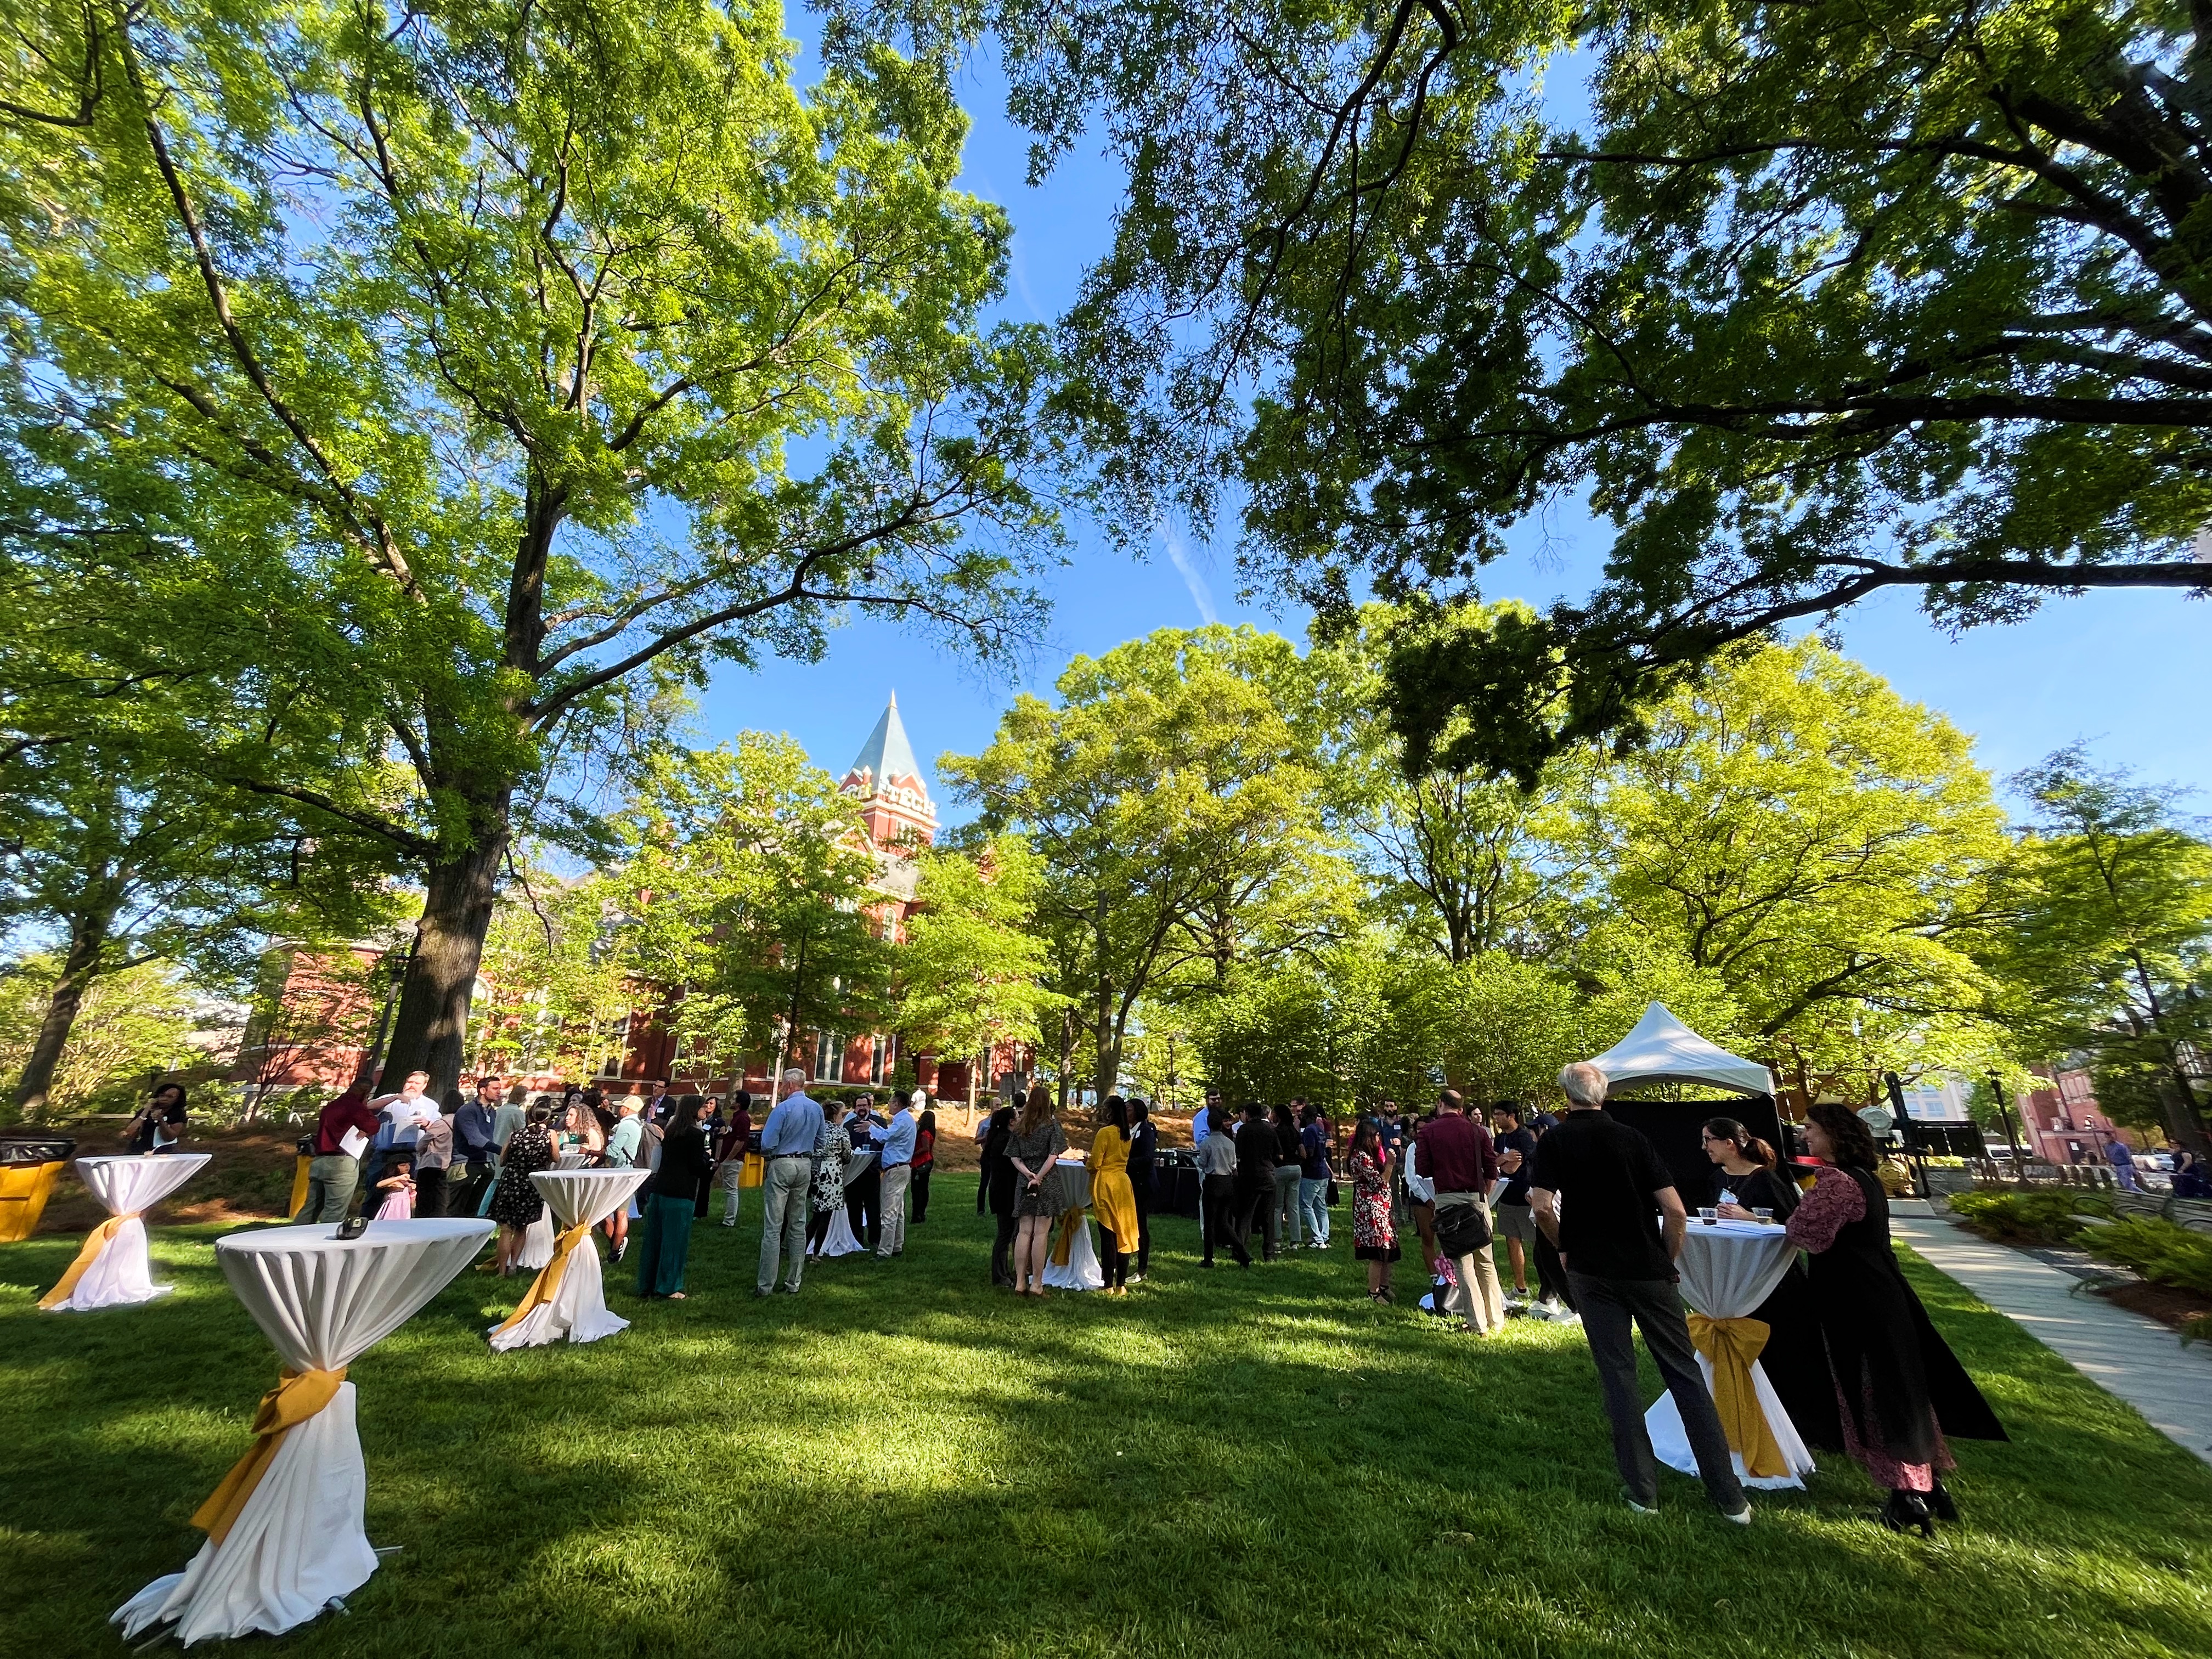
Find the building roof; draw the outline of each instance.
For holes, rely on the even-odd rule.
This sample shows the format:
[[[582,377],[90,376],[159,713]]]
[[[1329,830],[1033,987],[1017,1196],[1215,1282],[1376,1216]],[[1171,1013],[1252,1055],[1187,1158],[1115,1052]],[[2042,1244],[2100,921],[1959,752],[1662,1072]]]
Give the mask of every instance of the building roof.
[[[848,781],[865,772],[872,792],[895,780],[911,780],[911,787],[927,799],[927,785],[901,720],[894,690],[884,710],[848,773]]]

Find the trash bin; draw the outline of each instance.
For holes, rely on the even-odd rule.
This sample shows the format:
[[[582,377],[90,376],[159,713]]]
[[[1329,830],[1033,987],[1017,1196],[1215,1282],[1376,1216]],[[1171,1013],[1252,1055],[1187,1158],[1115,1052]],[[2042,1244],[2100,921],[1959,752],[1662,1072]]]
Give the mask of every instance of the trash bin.
[[[0,1134],[0,1243],[27,1239],[35,1230],[56,1178],[74,1154],[75,1141],[70,1138],[15,1133]]]

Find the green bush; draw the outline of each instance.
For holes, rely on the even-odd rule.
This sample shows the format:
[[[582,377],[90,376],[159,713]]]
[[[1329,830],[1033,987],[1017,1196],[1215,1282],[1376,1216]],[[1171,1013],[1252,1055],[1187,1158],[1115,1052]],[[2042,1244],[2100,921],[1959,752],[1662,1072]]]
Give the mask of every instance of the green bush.
[[[1974,1231],[1996,1241],[2011,1243],[2061,1244],[2075,1243],[2088,1228],[2083,1215],[2110,1216],[2110,1202],[2094,1194],[2073,1191],[2022,1193],[1968,1193],[1952,1195],[1949,1208]]]
[[[2212,1296],[2212,1237],[2197,1233],[2160,1218],[2121,1221],[2094,1231],[2087,1244],[2092,1254],[2134,1269],[2147,1280]]]

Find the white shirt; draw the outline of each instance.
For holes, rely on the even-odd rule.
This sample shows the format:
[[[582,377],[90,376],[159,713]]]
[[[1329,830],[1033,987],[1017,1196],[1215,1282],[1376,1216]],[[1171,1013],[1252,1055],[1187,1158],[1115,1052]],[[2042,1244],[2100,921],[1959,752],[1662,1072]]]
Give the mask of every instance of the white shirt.
[[[427,1095],[409,1095],[403,1093],[386,1101],[381,1108],[382,1114],[393,1128],[393,1145],[413,1146],[417,1141],[420,1125],[441,1115],[438,1103]]]

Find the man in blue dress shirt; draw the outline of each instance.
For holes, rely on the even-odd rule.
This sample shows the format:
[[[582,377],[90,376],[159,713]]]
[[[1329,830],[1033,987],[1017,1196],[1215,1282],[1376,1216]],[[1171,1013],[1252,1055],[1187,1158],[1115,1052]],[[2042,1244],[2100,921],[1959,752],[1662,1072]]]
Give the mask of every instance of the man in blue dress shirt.
[[[905,1223],[905,1201],[911,1175],[911,1161],[916,1146],[917,1126],[909,1091],[897,1089],[893,1093],[896,1109],[881,1138],[878,1161],[881,1172],[878,1206],[880,1229],[877,1253],[880,1258],[902,1255]]]
[[[826,1125],[821,1108],[804,1093],[804,1072],[793,1066],[784,1071],[778,1090],[779,1103],[770,1113],[762,1131],[762,1150],[765,1164],[764,1197],[765,1217],[756,1295],[763,1297],[777,1290],[797,1295],[801,1283],[813,1152]],[[779,1267],[787,1262],[786,1283],[776,1285]]]

